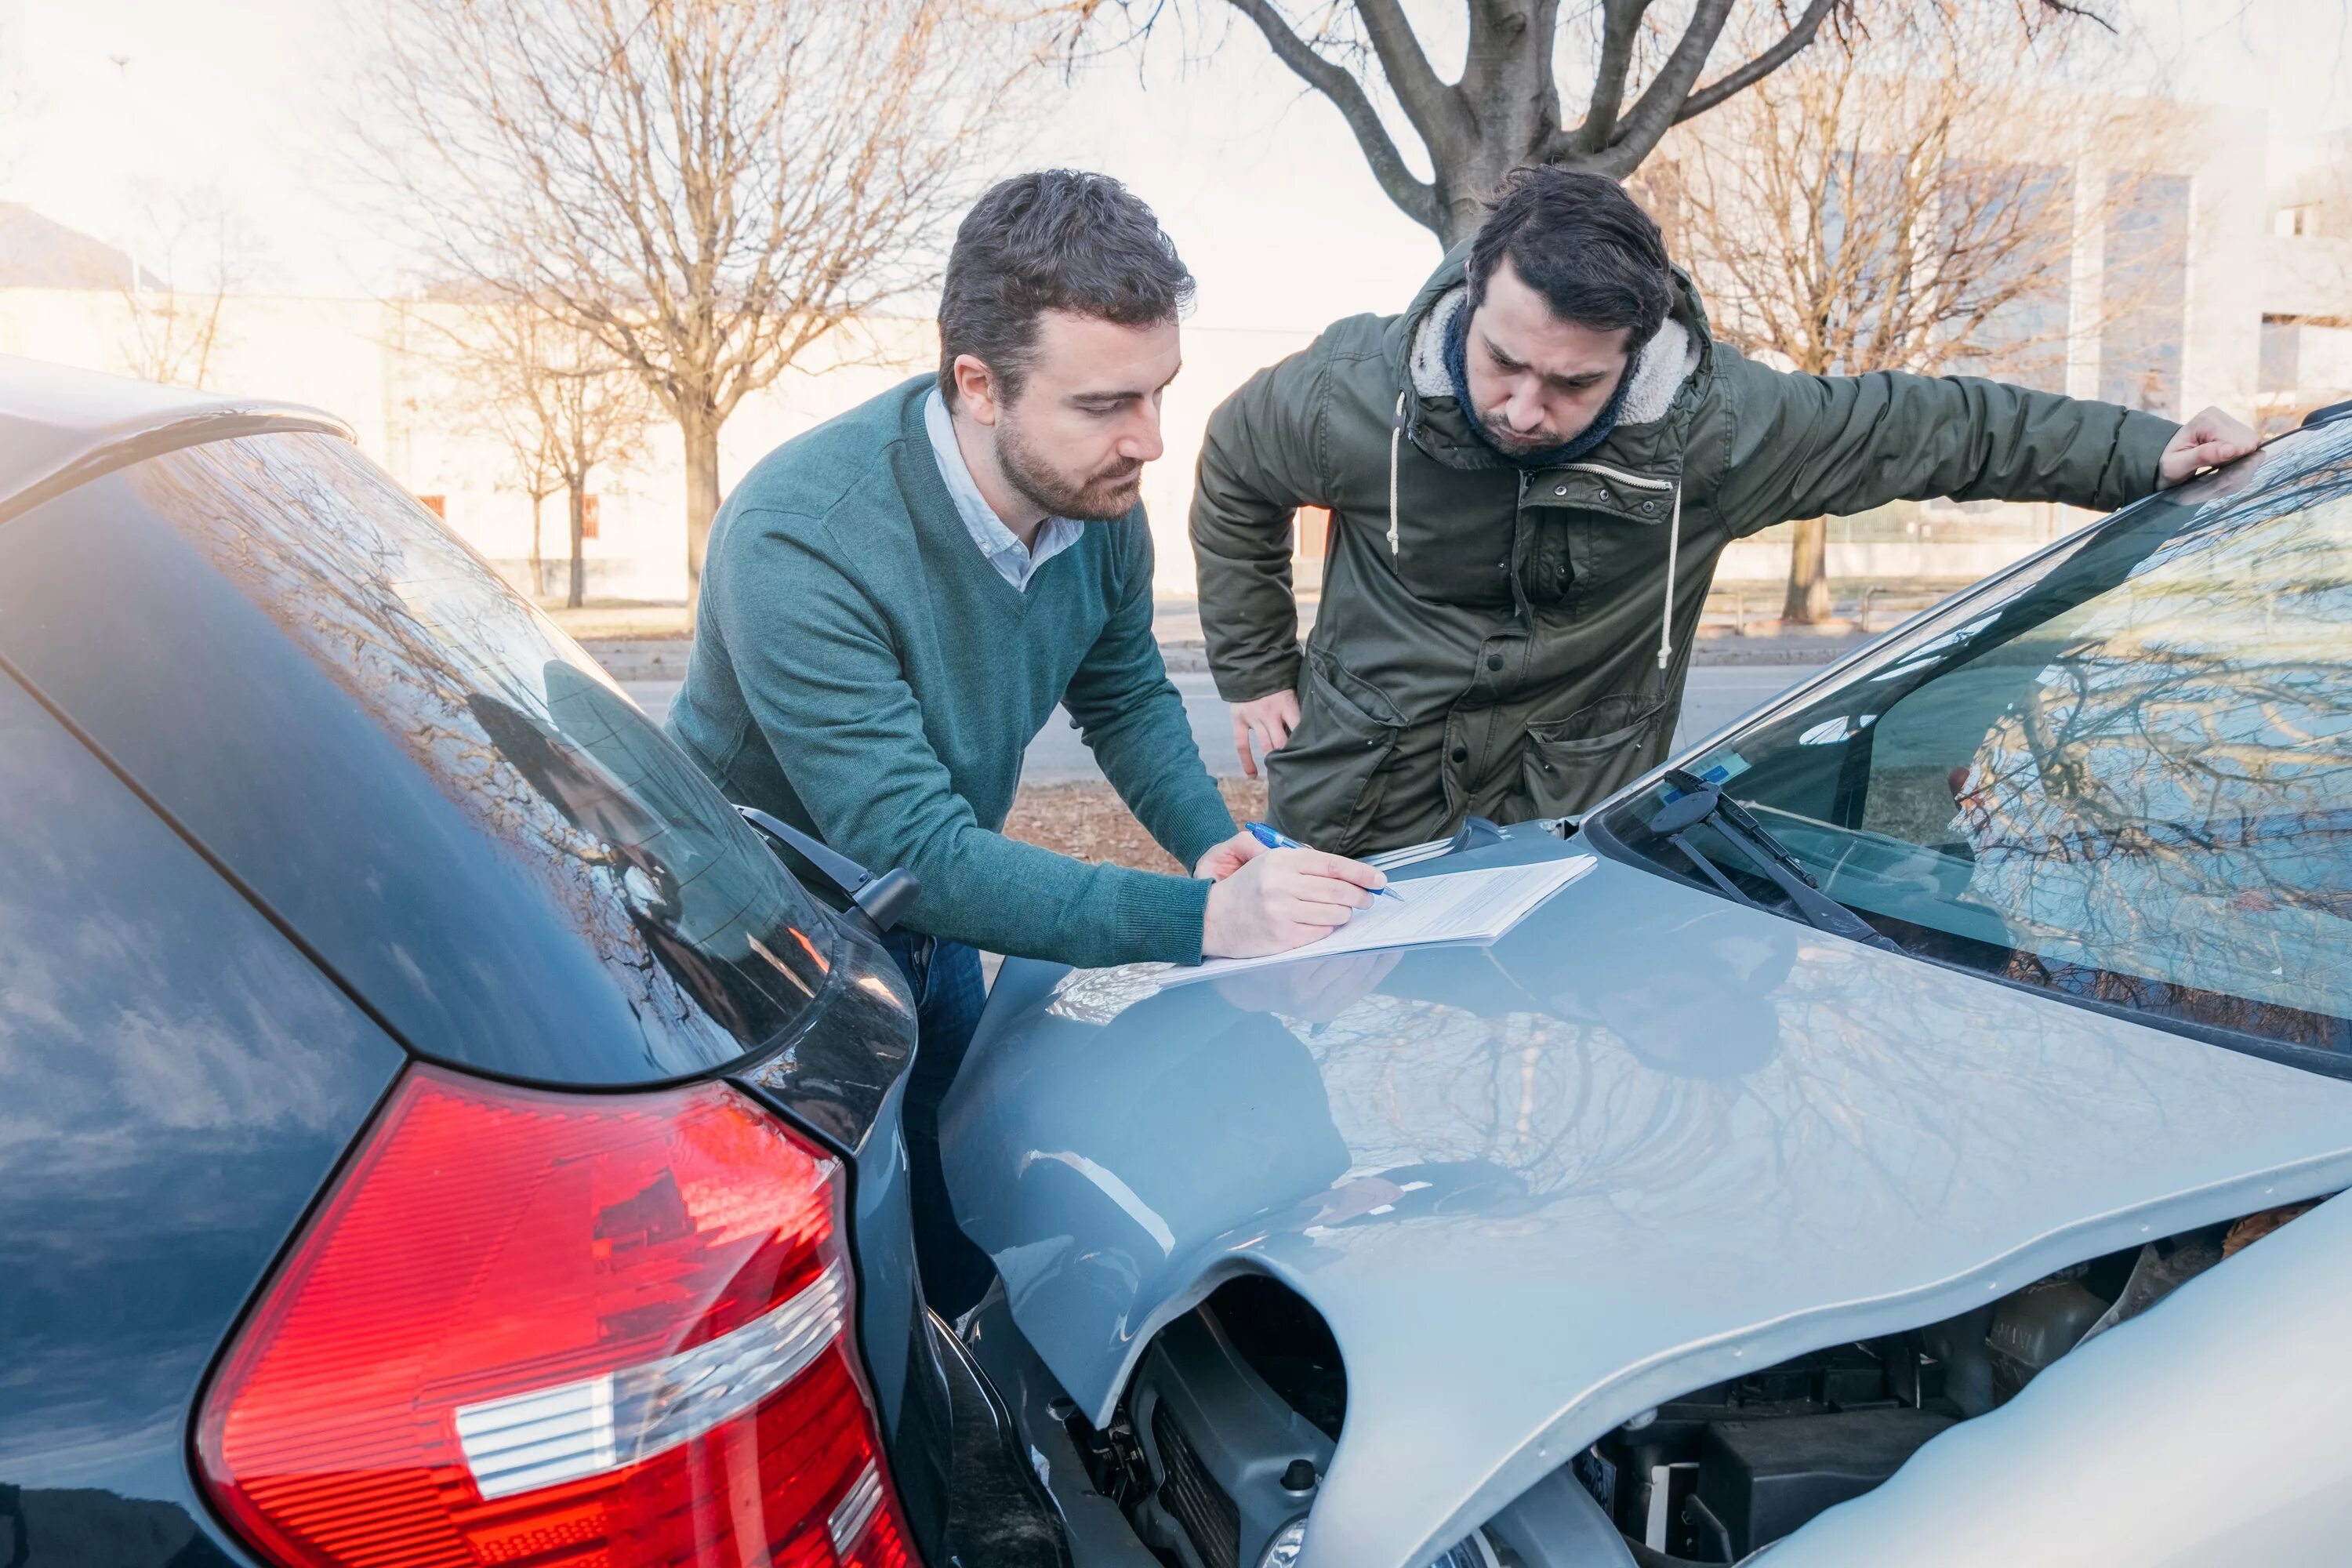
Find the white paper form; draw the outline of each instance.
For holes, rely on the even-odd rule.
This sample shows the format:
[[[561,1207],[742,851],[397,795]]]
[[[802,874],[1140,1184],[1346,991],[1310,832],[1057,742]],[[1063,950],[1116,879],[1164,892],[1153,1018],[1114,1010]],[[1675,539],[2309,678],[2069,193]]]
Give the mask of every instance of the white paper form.
[[[1371,907],[1356,912],[1349,924],[1313,942],[1278,953],[1250,958],[1210,960],[1195,967],[1171,967],[1158,977],[1162,987],[1279,963],[1386,949],[1453,942],[1487,942],[1496,940],[1554,893],[1590,871],[1597,862],[1592,856],[1580,855],[1534,863],[1433,875],[1392,883],[1402,899],[1375,898]]]

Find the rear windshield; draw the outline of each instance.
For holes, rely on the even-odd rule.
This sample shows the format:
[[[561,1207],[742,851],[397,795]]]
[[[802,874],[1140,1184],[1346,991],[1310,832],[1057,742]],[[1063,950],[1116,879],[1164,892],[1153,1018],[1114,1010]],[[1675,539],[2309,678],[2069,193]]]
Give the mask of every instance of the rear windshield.
[[[2338,1055],[2352,1050],[2352,438],[2317,432],[2277,444],[2227,471],[2119,514],[1992,589],[1958,600],[1833,687],[1770,714],[1690,762],[1687,770],[1748,809],[1830,895],[1909,951],[2073,998],[2128,1009],[2152,1022]],[[1683,790],[1661,781],[1607,809],[1596,839],[1704,887],[1707,869],[1648,826]],[[1786,910],[1783,894],[1728,835],[1705,823],[1681,837],[1744,893]]]
[[[559,628],[343,440],[281,435],[199,446],[143,463],[129,478],[142,498],[247,596],[385,731],[508,863],[541,890],[539,900],[594,952],[640,1031],[648,1064],[676,1073],[735,1057],[791,1026],[824,982],[834,927],[711,784]],[[457,984],[457,975],[426,976],[426,987]]]

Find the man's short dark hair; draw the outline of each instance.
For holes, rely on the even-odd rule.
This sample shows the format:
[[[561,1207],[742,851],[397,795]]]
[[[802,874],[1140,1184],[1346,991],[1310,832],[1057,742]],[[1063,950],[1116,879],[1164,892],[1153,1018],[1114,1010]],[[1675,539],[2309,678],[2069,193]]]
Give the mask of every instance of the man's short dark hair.
[[[1673,283],[1662,236],[1655,222],[1612,179],[1584,172],[1537,166],[1518,168],[1507,176],[1500,195],[1474,239],[1468,263],[1469,309],[1476,310],[1499,263],[1507,257],[1516,274],[1545,299],[1555,317],[1597,331],[1630,329],[1629,346],[1638,348],[1661,327],[1671,303]]]
[[[1016,396],[1030,363],[1042,312],[1055,309],[1133,327],[1172,321],[1192,300],[1195,283],[1149,207],[1112,177],[1058,168],[1003,180],[982,195],[961,225],[950,250],[939,312],[940,348],[938,385],[951,406],[955,399],[953,366],[958,355],[971,354],[987,365],[1009,399]]]

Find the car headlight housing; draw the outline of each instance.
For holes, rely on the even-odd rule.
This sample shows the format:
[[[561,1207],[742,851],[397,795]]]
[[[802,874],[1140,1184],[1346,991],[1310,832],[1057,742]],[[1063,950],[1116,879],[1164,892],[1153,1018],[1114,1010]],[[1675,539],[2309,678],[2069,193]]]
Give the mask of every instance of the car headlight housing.
[[[1286,1523],[1274,1535],[1258,1561],[1258,1568],[1288,1568],[1297,1563],[1302,1550],[1307,1516],[1302,1515]]]

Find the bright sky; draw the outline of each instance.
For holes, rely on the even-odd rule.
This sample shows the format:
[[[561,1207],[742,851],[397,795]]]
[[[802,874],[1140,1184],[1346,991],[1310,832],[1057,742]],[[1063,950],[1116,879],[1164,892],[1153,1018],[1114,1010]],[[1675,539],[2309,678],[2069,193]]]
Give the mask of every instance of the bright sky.
[[[395,248],[379,233],[335,151],[341,136],[339,81],[351,68],[354,25],[377,0],[0,0],[0,194],[118,245],[138,243],[178,193],[215,187],[252,236],[249,286],[312,293],[372,294],[395,286]],[[1435,258],[1435,242],[1381,197],[1336,114],[1275,64],[1249,28],[1222,20],[1214,0],[1194,0],[1208,23],[1189,62],[1176,47],[1088,70],[1072,88],[1052,91],[1015,163],[1066,163],[1100,168],[1124,178],[1153,204],[1201,281],[1200,324],[1306,330],[1353,310],[1398,309]],[[2317,132],[2352,125],[2352,31],[2342,0],[2116,0],[2147,36],[2174,93],[2208,101],[2264,107],[2274,140],[2273,172]],[[1414,8],[1438,15],[1459,7],[1425,0]]]

